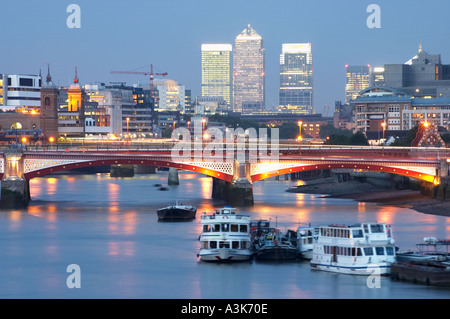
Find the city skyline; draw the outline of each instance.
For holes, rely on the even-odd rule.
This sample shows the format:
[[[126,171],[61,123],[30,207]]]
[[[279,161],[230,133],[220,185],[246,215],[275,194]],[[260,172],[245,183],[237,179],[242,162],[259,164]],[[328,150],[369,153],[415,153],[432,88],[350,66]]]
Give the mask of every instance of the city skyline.
[[[442,1],[430,1],[437,6],[422,7],[419,1],[409,2],[407,6],[387,1],[380,1],[382,23],[380,29],[369,29],[366,24],[368,2],[348,1],[344,4],[338,4],[331,1],[322,1],[315,3],[301,3],[288,1],[292,8],[288,13],[274,2],[258,6],[256,1],[248,1],[239,5],[240,10],[232,10],[237,1],[231,1],[230,6],[222,8],[206,1],[181,2],[177,1],[141,3],[137,2],[123,3],[77,1],[81,11],[81,29],[69,29],[66,25],[68,3],[48,1],[51,5],[45,6],[29,1],[17,1],[3,4],[4,19],[0,23],[6,31],[3,42],[7,49],[3,51],[0,66],[1,72],[15,74],[38,74],[40,69],[44,70],[46,61],[52,65],[53,80],[59,85],[71,84],[74,64],[79,66],[80,81],[84,84],[114,81],[147,84],[149,78],[142,76],[120,76],[111,74],[111,70],[130,70],[145,66],[141,71],[148,71],[151,64],[179,83],[192,90],[192,97],[201,96],[201,43],[231,43],[241,29],[250,23],[263,38],[266,51],[266,107],[278,104],[279,78],[279,57],[282,43],[308,42],[312,43],[314,59],[314,96],[316,112],[322,112],[325,104],[331,107],[336,100],[345,101],[345,65],[368,65],[379,66],[390,63],[404,63],[414,55],[421,41],[426,52],[442,54],[443,64],[450,60],[450,50],[444,40],[450,23],[444,17],[449,4]],[[169,9],[178,18],[177,23],[168,23],[166,13]],[[202,23],[193,23],[199,10],[202,14]],[[141,10],[133,10],[138,3]],[[22,21],[18,26],[13,21]],[[402,42],[397,41],[400,33]],[[434,11],[433,7],[443,7]],[[175,35],[180,40],[174,42]]]

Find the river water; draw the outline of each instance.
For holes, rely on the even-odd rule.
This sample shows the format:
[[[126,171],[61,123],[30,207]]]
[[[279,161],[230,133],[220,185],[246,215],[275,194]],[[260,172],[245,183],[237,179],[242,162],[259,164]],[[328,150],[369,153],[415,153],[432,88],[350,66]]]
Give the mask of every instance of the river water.
[[[167,171],[152,175],[137,175],[133,178],[110,178],[108,174],[84,175],[57,175],[33,179],[30,183],[32,200],[29,207],[23,210],[4,210],[0,212],[0,298],[150,298],[179,299],[298,299],[309,298],[384,299],[425,298],[438,299],[450,297],[450,288],[441,288],[410,283],[391,281],[389,277],[381,277],[380,288],[368,288],[367,277],[312,271],[308,262],[277,263],[256,261],[232,264],[219,264],[200,262],[196,255],[199,249],[200,219],[202,211],[210,212],[224,204],[210,200],[212,184],[211,178],[193,173],[180,173],[180,186],[170,186],[169,191],[162,191],[154,184],[167,184]],[[269,219],[282,230],[295,229],[300,222],[320,225],[333,223],[346,224],[375,221],[392,224],[395,242],[401,250],[413,249],[425,237],[450,238],[450,218],[419,213],[411,209],[356,202],[351,200],[323,198],[317,195],[295,194],[284,191],[295,182],[267,180],[254,183],[255,206],[251,208],[238,210],[240,214],[247,214],[256,219]],[[197,219],[191,222],[166,223],[157,221],[156,209],[174,202],[198,206]],[[71,274],[66,268],[73,264],[79,265],[80,288],[68,288],[66,280]]]

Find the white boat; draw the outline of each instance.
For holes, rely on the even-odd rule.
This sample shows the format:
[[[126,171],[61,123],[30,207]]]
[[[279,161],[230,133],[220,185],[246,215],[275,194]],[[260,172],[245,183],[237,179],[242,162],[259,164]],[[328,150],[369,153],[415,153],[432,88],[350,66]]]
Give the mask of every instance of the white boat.
[[[314,244],[313,253],[311,264],[312,269],[349,274],[364,275],[370,275],[374,273],[385,275],[390,273],[390,265],[396,261],[394,241],[391,229],[389,225],[382,223],[362,223],[350,226],[344,225],[332,225],[319,227],[318,239]]]
[[[417,244],[418,251],[414,252],[414,251],[401,252],[397,253],[397,261],[445,261],[450,260],[450,240],[439,240],[434,237],[425,237],[422,243]]]
[[[301,258],[310,260],[312,259],[314,242],[317,242],[319,229],[318,227],[313,227],[309,226],[299,226],[297,229],[297,246],[298,252]]]
[[[237,215],[235,208],[225,207],[224,208],[216,209],[215,214],[207,215],[204,213],[201,218],[202,230],[200,237],[201,247],[198,255],[202,261],[240,261],[249,260],[252,256],[252,252],[250,249],[251,244],[250,225],[250,220],[249,216]]]

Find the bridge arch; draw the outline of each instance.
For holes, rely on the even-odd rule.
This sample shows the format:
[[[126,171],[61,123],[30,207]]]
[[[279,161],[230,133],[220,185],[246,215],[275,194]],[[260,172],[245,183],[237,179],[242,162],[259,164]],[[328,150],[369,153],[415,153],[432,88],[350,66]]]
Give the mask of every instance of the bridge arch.
[[[227,181],[232,181],[233,175],[213,168],[215,166],[200,165],[193,163],[185,163],[173,162],[169,160],[155,159],[112,158],[84,160],[56,159],[31,159],[25,158],[24,162],[25,162],[24,176],[27,181],[33,178],[47,175],[53,173],[79,168],[91,167],[109,165],[142,165],[173,168],[183,170],[195,172]]]
[[[287,167],[281,167],[277,169],[264,172],[256,172],[251,175],[252,182],[254,182],[271,177],[297,172],[317,170],[338,169],[349,169],[374,172],[389,173],[408,177],[422,181],[440,184],[434,167],[424,167],[424,169],[418,170],[411,167],[403,167],[378,164],[364,163],[312,163],[310,164],[305,164]]]

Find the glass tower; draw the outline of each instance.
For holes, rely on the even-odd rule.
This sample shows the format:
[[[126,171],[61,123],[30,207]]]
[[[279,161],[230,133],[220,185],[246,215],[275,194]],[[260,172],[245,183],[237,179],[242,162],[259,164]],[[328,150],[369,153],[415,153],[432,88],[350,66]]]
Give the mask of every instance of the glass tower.
[[[249,25],[235,38],[235,46],[233,58],[233,111],[238,112],[248,113],[265,109],[265,50],[263,47],[262,37]]]
[[[313,114],[313,61],[310,43],[291,43],[289,44],[282,44],[282,53],[280,56],[280,80],[279,103],[285,109],[289,112],[303,114]]]
[[[232,104],[231,66],[231,62],[232,44],[202,44],[201,48],[202,58],[202,97],[221,97],[230,107]]]
[[[371,71],[370,65],[364,66],[352,66],[346,65],[346,85],[345,89],[346,93],[346,103],[349,103],[349,101],[357,98],[360,92],[370,86],[370,75]]]

